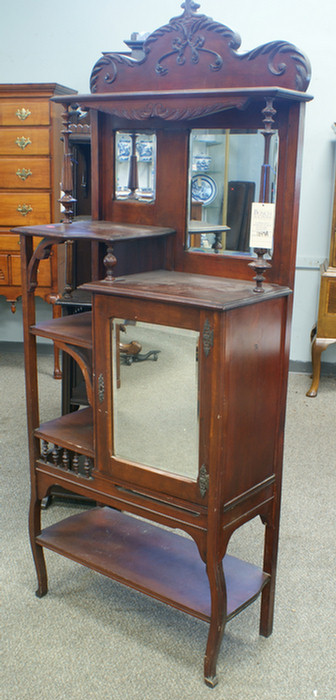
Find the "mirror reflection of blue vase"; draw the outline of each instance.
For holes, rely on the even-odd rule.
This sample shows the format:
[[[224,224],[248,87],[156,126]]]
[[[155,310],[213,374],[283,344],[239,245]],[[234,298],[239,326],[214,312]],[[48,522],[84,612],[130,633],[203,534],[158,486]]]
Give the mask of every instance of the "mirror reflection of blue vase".
[[[211,161],[211,157],[206,154],[199,154],[194,157],[196,168],[196,169],[201,172],[205,172],[209,170]]]
[[[118,156],[117,154],[118,161],[122,162],[128,160],[131,154],[132,143],[131,140],[125,137],[123,137],[119,139],[117,146],[117,150]]]
[[[139,156],[140,161],[145,162],[151,162],[152,158],[152,142],[149,140],[142,140],[137,143],[137,149]]]

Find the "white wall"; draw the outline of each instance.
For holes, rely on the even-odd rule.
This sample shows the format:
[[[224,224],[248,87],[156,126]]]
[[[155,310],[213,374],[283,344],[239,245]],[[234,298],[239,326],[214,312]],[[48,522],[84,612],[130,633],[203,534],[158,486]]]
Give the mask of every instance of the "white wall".
[[[317,315],[319,280],[318,265],[329,253],[333,171],[335,160],[334,137],[330,126],[336,119],[336,97],[335,80],[336,50],[335,41],[336,5],[334,0],[284,0],[280,3],[265,4],[264,0],[242,0],[232,3],[221,0],[202,0],[200,11],[223,23],[241,35],[243,52],[273,40],[285,40],[292,43],[309,56],[313,72],[309,92],[315,99],[307,107],[299,230],[297,268],[291,355],[292,360],[307,362],[310,358],[309,334]],[[92,67],[103,51],[117,51],[127,49],[122,41],[135,31],[151,31],[164,24],[173,16],[181,14],[181,0],[128,0],[124,3],[117,0],[73,0],[67,3],[50,3],[43,0],[11,0],[1,12],[0,41],[0,83],[57,82],[85,93],[89,91],[89,78]],[[20,311],[9,320],[8,306],[0,296],[0,322],[1,334],[4,339],[13,340],[19,335],[16,326],[20,318]],[[335,344],[322,355],[325,361],[336,361]]]

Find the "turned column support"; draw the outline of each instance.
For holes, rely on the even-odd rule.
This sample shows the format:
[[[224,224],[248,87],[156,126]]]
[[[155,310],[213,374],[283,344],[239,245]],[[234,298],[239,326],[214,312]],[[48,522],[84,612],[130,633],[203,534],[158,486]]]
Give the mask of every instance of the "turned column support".
[[[62,189],[62,197],[58,200],[65,210],[64,214],[66,223],[71,223],[73,219],[73,206],[76,200],[73,196],[73,179],[72,156],[70,149],[70,144],[69,137],[71,133],[69,126],[70,126],[71,113],[70,113],[68,104],[64,104],[64,112],[62,113],[63,127],[62,132],[64,144],[64,150],[61,187]]]

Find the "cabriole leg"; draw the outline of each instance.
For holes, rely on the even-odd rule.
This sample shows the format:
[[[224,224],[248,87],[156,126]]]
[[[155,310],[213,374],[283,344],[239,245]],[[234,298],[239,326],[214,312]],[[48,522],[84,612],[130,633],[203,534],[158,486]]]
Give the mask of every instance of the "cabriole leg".
[[[210,585],[211,605],[211,618],[206,650],[204,661],[204,679],[207,686],[214,687],[217,685],[216,668],[218,655],[225,627],[227,602],[226,597],[226,589],[222,561],[207,566],[207,573]]]
[[[44,596],[48,591],[48,586],[47,573],[44,555],[42,547],[36,543],[36,536],[41,532],[41,501],[32,497],[30,506],[29,517],[29,530],[31,547],[36,570],[38,582],[38,587],[36,591],[36,596],[40,598]]]

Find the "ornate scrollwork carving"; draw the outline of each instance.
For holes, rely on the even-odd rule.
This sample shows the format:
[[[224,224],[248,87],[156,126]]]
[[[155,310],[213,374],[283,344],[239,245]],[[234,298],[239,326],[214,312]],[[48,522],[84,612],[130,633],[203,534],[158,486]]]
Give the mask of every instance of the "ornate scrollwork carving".
[[[246,97],[237,98],[215,104],[203,105],[197,107],[185,106],[182,108],[170,108],[161,103],[149,103],[145,106],[137,109],[124,107],[120,108],[115,105],[112,106],[110,110],[114,115],[123,118],[133,120],[141,120],[155,117],[170,120],[186,119],[187,120],[194,119],[235,107],[239,109],[244,107],[247,101]]]
[[[165,25],[157,29],[145,39],[136,55],[105,52],[91,71],[91,92],[107,92],[103,85],[113,85],[119,76],[120,89],[127,91],[128,81],[123,81],[125,70],[136,68],[139,90],[158,89],[158,79],[177,69],[182,88],[191,83],[195,87],[196,71],[190,71],[190,66],[196,65],[202,61],[202,72],[209,70],[209,87],[232,87],[231,75],[235,79],[243,81],[240,87],[256,87],[266,85],[306,91],[310,78],[310,64],[306,57],[292,44],[282,41],[270,42],[244,54],[237,54],[241,41],[239,35],[226,26],[203,14],[198,14],[199,4],[193,0],[185,0],[181,6],[184,11],[181,15],[174,17]],[[256,60],[257,65],[249,70],[240,70],[239,65],[242,61],[249,62]],[[216,80],[215,73],[220,74]]]
[[[90,89],[92,93],[97,92],[97,82],[101,72],[106,70],[104,77],[104,82],[111,85],[116,79],[118,71],[118,65],[124,64],[131,68],[140,63],[133,58],[112,52],[105,52],[95,65],[92,71],[90,79]]]
[[[202,464],[202,465],[199,472],[199,488],[202,498],[204,498],[209,487],[209,475],[206,468],[205,464]]]
[[[179,36],[173,38],[171,47],[171,51],[165,53],[158,60],[155,69],[157,74],[162,75],[167,75],[168,71],[168,67],[161,64],[171,57],[176,55],[176,63],[181,66],[186,63],[186,56],[189,51],[191,63],[195,64],[199,63],[200,53],[206,53],[213,58],[208,67],[212,71],[219,71],[223,65],[223,60],[220,54],[216,51],[205,46],[206,42],[206,38],[204,32],[210,31],[229,39],[229,44],[230,48],[238,48],[240,44],[240,37],[227,27],[215,21],[205,15],[198,15],[196,10],[200,7],[198,3],[189,0],[181,4],[185,11],[181,16],[172,18],[168,24],[162,27],[149,36],[143,49],[147,50],[151,44],[166,34],[172,32],[176,32]]]
[[[242,60],[250,61],[261,55],[269,55],[268,62],[268,69],[272,75],[279,76],[283,75],[287,71],[288,65],[288,60],[280,60],[286,58],[294,62],[296,71],[295,79],[296,89],[302,91],[306,90],[310,81],[311,73],[310,64],[307,58],[292,44],[281,41],[275,41],[261,46],[239,57]]]

